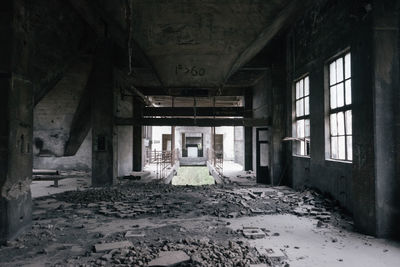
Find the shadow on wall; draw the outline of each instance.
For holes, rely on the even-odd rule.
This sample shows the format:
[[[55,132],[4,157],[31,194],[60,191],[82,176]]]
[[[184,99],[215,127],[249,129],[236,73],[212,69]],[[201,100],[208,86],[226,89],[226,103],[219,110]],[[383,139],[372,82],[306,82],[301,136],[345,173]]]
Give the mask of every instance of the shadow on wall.
[[[43,141],[37,137],[34,141],[34,156],[33,169],[54,169],[66,171],[68,170],[83,171],[91,171],[92,151],[92,136],[90,131],[75,156],[67,157],[57,157],[50,151],[43,149]]]

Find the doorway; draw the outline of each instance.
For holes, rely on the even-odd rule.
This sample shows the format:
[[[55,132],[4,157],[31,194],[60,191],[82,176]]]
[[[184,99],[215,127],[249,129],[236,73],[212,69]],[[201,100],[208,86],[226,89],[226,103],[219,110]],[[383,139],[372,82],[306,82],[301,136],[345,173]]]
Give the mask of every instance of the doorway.
[[[257,183],[266,184],[271,184],[271,181],[269,171],[269,129],[267,128],[259,128],[257,129],[256,130],[256,162],[257,166],[256,173],[256,177]]]
[[[163,134],[162,137],[162,151],[171,151],[172,141],[171,134]]]

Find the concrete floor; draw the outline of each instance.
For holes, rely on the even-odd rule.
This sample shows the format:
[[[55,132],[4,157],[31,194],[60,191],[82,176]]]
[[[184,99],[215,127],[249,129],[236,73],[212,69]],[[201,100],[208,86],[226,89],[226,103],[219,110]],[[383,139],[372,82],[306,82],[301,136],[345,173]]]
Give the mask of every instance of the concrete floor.
[[[172,181],[172,185],[190,185],[194,186],[207,185],[211,185],[215,183],[215,181],[213,177],[209,175],[209,171],[207,167],[204,166],[202,167],[197,166],[193,167],[186,166],[184,167],[180,167],[178,170],[177,175],[173,177]]]
[[[292,267],[328,266],[397,267],[400,261],[400,243],[366,236],[354,232],[346,216],[339,211],[330,222],[322,223],[310,216],[296,216],[291,210],[304,204],[295,201],[286,206],[287,197],[299,195],[286,187],[244,186],[238,185],[237,181],[253,181],[252,175],[241,176],[231,168],[230,178],[236,182],[228,186],[178,187],[163,185],[152,182],[146,185],[144,189],[137,189],[138,184],[131,182],[116,190],[123,190],[130,187],[143,195],[135,193],[139,200],[131,200],[142,209],[155,209],[156,211],[142,214],[134,218],[119,218],[98,213],[98,206],[116,205],[119,200],[110,201],[107,194],[92,203],[84,204],[99,193],[95,190],[75,192],[77,188],[84,190],[89,184],[88,178],[70,179],[61,180],[59,189],[48,185],[52,182],[34,182],[31,187],[34,198],[34,220],[32,230],[21,236],[18,240],[0,248],[0,266],[86,266],[129,266],[104,260],[105,253],[95,253],[92,248],[94,244],[114,241],[129,240],[133,243],[136,251],[139,247],[156,247],[161,243],[173,243],[186,238],[198,240],[206,237],[214,242],[241,241],[248,242],[250,247],[259,249],[270,249],[283,252],[287,257],[284,262]],[[230,216],[229,209],[236,205],[237,199],[229,199],[234,195],[239,195],[248,200],[251,207],[265,212],[239,214],[240,208],[235,210],[238,215]],[[265,237],[258,239],[247,239],[242,234],[243,227],[258,227],[266,233]],[[271,194],[271,198],[259,198],[254,200],[243,194],[249,191],[254,192],[258,191]],[[124,238],[125,233],[130,230],[143,233],[143,237]],[[169,206],[169,213],[160,213],[156,210],[169,203],[176,203],[176,208]],[[272,199],[277,204],[276,209],[281,211],[268,214],[267,208]],[[145,253],[150,259],[158,255],[147,255],[148,252],[135,252],[139,258],[140,253]],[[74,191],[58,195],[51,195],[68,190]],[[142,198],[149,201],[142,205]],[[134,258],[130,266],[136,266]],[[269,264],[263,266],[282,266]],[[228,167],[223,173],[228,174]],[[303,199],[302,194],[297,199]]]

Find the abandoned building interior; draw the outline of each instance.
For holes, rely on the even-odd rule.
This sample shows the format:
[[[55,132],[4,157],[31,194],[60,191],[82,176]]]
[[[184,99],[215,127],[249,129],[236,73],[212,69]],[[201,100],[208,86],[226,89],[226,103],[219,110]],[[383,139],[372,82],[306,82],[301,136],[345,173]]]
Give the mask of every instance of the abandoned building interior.
[[[135,0],[2,0],[0,13],[0,266],[364,266],[400,266],[400,34],[400,0]]]

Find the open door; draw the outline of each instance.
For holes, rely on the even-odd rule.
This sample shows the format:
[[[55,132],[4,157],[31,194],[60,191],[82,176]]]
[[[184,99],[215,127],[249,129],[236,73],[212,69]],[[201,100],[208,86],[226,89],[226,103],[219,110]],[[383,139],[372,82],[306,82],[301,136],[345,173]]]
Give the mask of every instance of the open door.
[[[257,168],[256,171],[256,177],[257,183],[267,184],[271,184],[271,181],[269,173],[269,132],[268,128],[258,128],[260,129],[256,129],[256,154],[257,152],[256,159]]]

